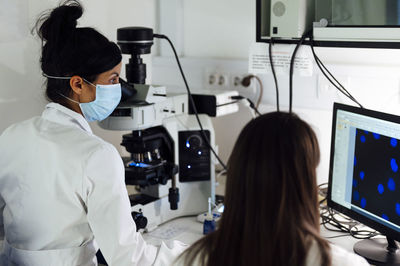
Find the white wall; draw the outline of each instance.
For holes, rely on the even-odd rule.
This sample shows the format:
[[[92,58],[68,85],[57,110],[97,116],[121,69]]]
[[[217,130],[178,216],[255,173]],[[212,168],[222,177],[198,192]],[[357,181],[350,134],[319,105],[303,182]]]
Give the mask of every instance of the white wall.
[[[198,89],[204,87],[205,71],[209,69],[228,69],[234,71],[247,71],[248,48],[255,39],[255,0],[205,0],[201,1],[184,0],[183,54],[187,57],[183,63],[190,84]],[[13,123],[40,114],[45,104],[43,82],[38,64],[40,47],[37,39],[28,34],[28,30],[33,24],[37,15],[43,10],[54,6],[57,1],[43,0],[0,0],[1,7],[6,4],[17,7],[17,9],[7,8],[9,16],[4,19],[5,12],[0,13],[0,100],[0,132]],[[344,49],[318,49],[321,58],[338,78],[345,81],[347,87],[366,107],[399,114],[400,110],[399,90],[400,54],[398,50]],[[313,125],[318,135],[322,153],[321,163],[318,172],[320,182],[327,180],[329,155],[332,100],[343,101],[334,91],[328,88],[316,68],[312,77],[294,76],[294,110]],[[113,2],[105,0],[83,0],[86,11],[80,22],[80,26],[94,26],[108,37],[115,40],[115,28],[123,26],[139,25],[155,27],[155,0],[119,0],[117,5]],[[222,158],[226,161],[238,134],[245,123],[251,119],[250,111],[242,107],[238,113],[214,119],[214,124],[216,131],[216,139]],[[182,81],[173,58],[162,60],[155,58],[153,70],[148,73],[154,82],[172,87],[182,87]],[[275,93],[271,75],[262,75],[265,91],[261,111],[268,111],[274,109]],[[94,132],[119,147],[122,132],[103,131],[94,124]],[[288,106],[288,76],[278,75],[281,91],[281,104]],[[16,25],[21,28],[19,34],[13,34]],[[148,70],[151,70],[151,63],[147,55]]]
[[[255,41],[255,1],[242,0],[200,1],[188,1],[184,2],[184,33],[183,53],[186,58],[182,60],[190,85],[194,88],[205,88],[206,72],[211,69],[226,72],[247,71],[247,64],[248,52],[250,44]],[[318,48],[317,52],[322,60],[335,75],[365,107],[391,113],[400,114],[400,93],[399,84],[400,62],[400,50],[376,49]],[[329,86],[314,64],[314,73],[311,77],[294,76],[294,111],[311,124],[315,130],[319,139],[321,151],[321,162],[318,168],[318,175],[319,183],[327,181],[328,176],[332,113],[331,109],[334,101],[346,103],[351,103]],[[252,117],[246,108],[241,108],[238,113],[214,119],[214,125],[216,133],[216,141],[219,146],[219,152],[223,160],[227,161],[235,140],[241,129]],[[182,81],[172,58],[165,58],[153,60],[153,82],[171,87],[182,86]],[[264,84],[265,90],[260,111],[265,112],[275,109],[275,89],[271,74],[259,75]],[[280,85],[281,104],[287,111],[288,99],[288,76],[284,74],[278,74],[278,81]]]
[[[400,50],[324,48],[320,48],[315,50],[326,65],[357,99],[367,108],[400,115],[400,90],[399,86],[400,70]],[[319,140],[321,151],[321,162],[318,169],[318,177],[320,183],[327,181],[328,176],[332,111],[333,101],[354,104],[332,89],[314,64],[314,72],[312,76],[305,77],[294,74],[293,110],[312,125],[316,132]],[[252,117],[246,108],[241,108],[238,113],[213,119],[216,135],[216,141],[219,146],[219,152],[223,160],[227,161],[235,140],[241,129]],[[189,82],[194,89],[206,86],[204,72],[213,67],[217,69],[231,71],[233,65],[242,70],[247,66],[246,61],[238,60],[211,60],[187,58],[182,60]],[[165,84],[172,87],[176,84],[182,86],[181,78],[174,66],[175,62],[170,59],[170,66],[164,62],[168,59],[154,60],[153,77],[155,82]],[[275,110],[275,88],[271,74],[260,75],[264,85],[264,95],[260,111],[265,112]],[[288,110],[288,87],[289,80],[287,74],[278,74],[278,80],[280,88],[280,97],[281,109]]]
[[[183,0],[184,6],[184,55],[192,57],[209,57],[220,58],[247,59],[248,53],[248,48],[255,39],[255,0],[204,0],[200,1],[196,0]]]
[[[55,7],[60,1],[42,0],[0,0],[1,9],[0,16],[0,132],[13,123],[24,120],[36,115],[40,115],[46,103],[44,95],[45,89],[43,85],[44,79],[41,75],[39,62],[40,54],[40,41],[29,33],[40,13],[47,9]],[[114,1],[102,0],[81,0],[85,10],[83,17],[78,22],[80,26],[90,26],[94,27],[112,40],[116,40],[116,28],[124,26],[139,26],[155,27],[155,0],[119,0],[117,5]],[[102,130],[93,122],[92,127],[95,133],[111,142],[122,151],[119,145],[122,133]],[[150,57],[146,56],[145,62],[150,63]]]

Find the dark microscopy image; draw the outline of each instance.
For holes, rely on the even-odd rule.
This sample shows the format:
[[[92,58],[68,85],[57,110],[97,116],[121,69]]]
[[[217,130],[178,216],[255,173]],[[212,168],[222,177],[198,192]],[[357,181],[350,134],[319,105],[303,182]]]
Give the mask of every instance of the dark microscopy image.
[[[352,198],[351,203],[364,209],[376,215],[392,222],[400,225],[400,173],[399,169],[400,159],[400,144],[399,140],[367,131],[356,129],[355,153],[354,164],[352,190]]]

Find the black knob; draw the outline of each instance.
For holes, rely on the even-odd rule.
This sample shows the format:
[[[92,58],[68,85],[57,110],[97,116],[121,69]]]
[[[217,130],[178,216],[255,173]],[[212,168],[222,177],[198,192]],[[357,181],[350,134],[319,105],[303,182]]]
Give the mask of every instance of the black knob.
[[[143,214],[142,212],[138,212],[134,211],[133,213],[132,211],[132,217],[136,225],[136,230],[142,229],[146,228],[147,224],[147,219]]]
[[[199,148],[202,144],[202,141],[200,136],[196,135],[194,135],[190,136],[187,140],[186,145],[188,148],[195,149]]]
[[[176,210],[178,209],[179,195],[179,189],[177,188],[169,188],[169,193],[168,197],[170,205],[170,209],[172,210]]]

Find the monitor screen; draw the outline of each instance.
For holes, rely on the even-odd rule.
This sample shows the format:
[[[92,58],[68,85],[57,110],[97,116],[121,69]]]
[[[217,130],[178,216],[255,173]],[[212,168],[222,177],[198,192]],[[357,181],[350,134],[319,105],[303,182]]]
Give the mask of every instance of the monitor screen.
[[[345,214],[354,219],[359,221],[393,239],[400,240],[400,117],[383,113],[335,103],[333,114],[332,136],[328,196],[328,206]]]

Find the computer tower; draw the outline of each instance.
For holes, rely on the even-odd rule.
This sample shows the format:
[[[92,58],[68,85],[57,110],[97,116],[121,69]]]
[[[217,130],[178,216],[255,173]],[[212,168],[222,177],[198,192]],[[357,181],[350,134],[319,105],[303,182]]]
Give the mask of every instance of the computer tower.
[[[276,38],[292,39],[293,38],[301,38],[302,35],[312,28],[312,24],[315,18],[315,0],[270,0],[270,36]]]

